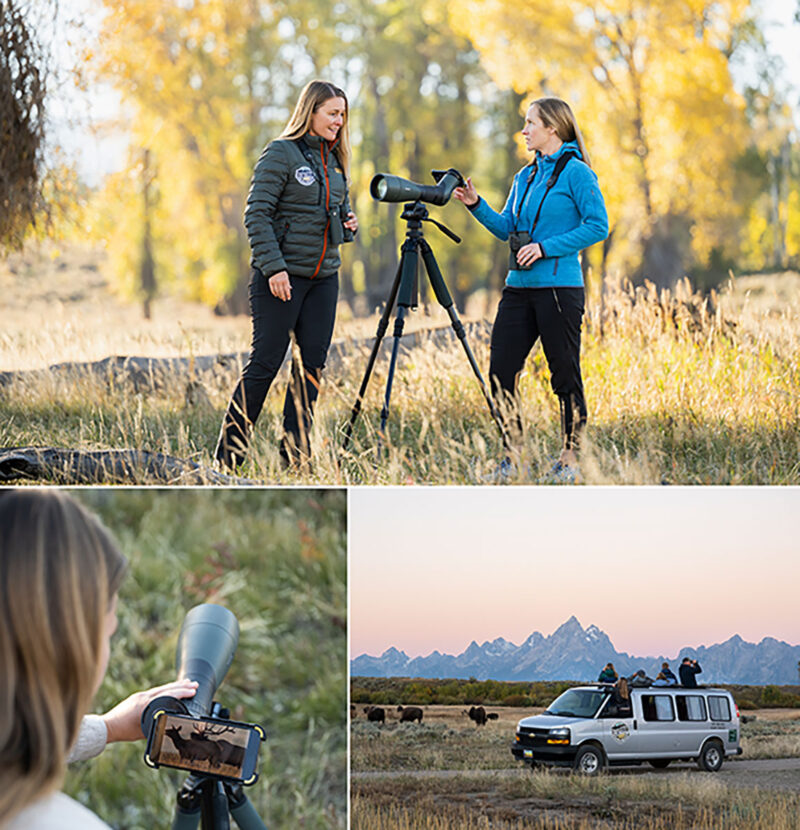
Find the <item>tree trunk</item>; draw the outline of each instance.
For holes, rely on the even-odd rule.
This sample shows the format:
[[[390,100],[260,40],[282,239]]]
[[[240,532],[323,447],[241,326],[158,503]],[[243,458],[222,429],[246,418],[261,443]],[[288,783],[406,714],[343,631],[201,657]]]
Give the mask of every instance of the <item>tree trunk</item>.
[[[143,304],[143,315],[146,320],[151,319],[151,304],[156,292],[156,284],[154,258],[152,251],[151,216],[152,208],[151,189],[153,177],[151,162],[150,149],[144,149],[143,156],[142,185],[143,189],[143,221],[142,254],[140,265],[140,286]]]

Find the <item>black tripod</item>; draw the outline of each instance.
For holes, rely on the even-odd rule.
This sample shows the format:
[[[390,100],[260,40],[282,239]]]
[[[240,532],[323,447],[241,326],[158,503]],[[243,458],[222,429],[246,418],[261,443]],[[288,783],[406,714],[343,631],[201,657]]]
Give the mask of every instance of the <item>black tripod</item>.
[[[418,260],[420,251],[430,283],[439,304],[447,311],[455,334],[461,342],[488,406],[491,414],[499,429],[505,450],[509,452],[509,442],[504,423],[494,403],[466,338],[466,334],[431,248],[424,238],[421,222],[430,221],[457,244],[461,242],[459,237],[442,224],[429,217],[427,209],[421,201],[405,204],[401,218],[407,222],[406,239],[402,245],[399,266],[384,311],[379,321],[375,340],[361,385],[352,409],[350,420],[345,429],[344,450],[349,446],[353,428],[360,411],[372,371],[384,336],[387,330],[393,307],[397,304],[397,312],[393,334],[394,338],[381,417],[380,436],[384,436],[389,413],[390,397],[404,323],[408,309],[418,306]]]
[[[265,826],[245,794],[241,783],[195,773],[191,773],[177,794],[177,803],[171,830],[196,830],[199,822],[202,830],[230,830],[230,817],[233,817],[240,830],[266,830]],[[223,720],[228,720],[228,711],[220,707],[219,703],[213,702],[211,714]],[[185,708],[182,703],[180,708]]]
[[[201,821],[202,830],[229,830],[231,815],[241,830],[266,830],[265,826],[244,793],[242,785],[236,782],[225,781],[192,773],[178,792],[176,809],[171,830],[195,830]]]

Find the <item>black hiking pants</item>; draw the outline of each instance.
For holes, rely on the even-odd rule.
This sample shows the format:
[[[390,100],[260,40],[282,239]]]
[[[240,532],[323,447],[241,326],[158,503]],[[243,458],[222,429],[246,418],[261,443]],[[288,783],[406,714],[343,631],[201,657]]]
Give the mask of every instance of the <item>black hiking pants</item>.
[[[580,336],[584,304],[584,288],[516,288],[506,286],[503,291],[492,330],[490,369],[492,392],[506,412],[512,413],[513,425],[519,434],[522,425],[517,404],[517,383],[524,364],[537,339],[541,338],[543,350],[551,373],[551,385],[560,402],[563,445],[565,449],[577,449],[581,431],[588,419],[580,368]]]
[[[288,302],[271,295],[267,280],[259,269],[253,268],[251,272],[249,295],[252,319],[252,342],[249,358],[224,416],[215,456],[226,467],[233,468],[244,460],[251,430],[261,411],[267,393],[284,359],[293,331],[300,353],[301,365],[292,359],[291,379],[286,392],[283,411],[284,435],[280,451],[286,461],[309,456],[309,435],[322,372],[332,337],[338,293],[338,273],[312,279],[290,276],[292,293]]]

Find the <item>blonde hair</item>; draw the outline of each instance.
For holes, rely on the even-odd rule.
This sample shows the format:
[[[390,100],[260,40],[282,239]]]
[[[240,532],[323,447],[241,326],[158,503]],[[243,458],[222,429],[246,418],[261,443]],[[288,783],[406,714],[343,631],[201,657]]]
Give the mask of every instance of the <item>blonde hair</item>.
[[[67,495],[56,491],[11,490],[0,493],[0,814],[5,822],[20,810],[61,785],[69,749],[76,740],[81,720],[90,707],[100,669],[105,620],[128,565],[109,533],[99,520]]]
[[[553,128],[562,142],[576,141],[578,145],[583,161],[591,168],[590,158],[576,119],[569,105],[561,99],[553,97],[543,97],[532,102],[531,106],[535,106],[541,120],[545,127]]]
[[[335,97],[342,97],[345,102],[345,112],[342,126],[339,132],[338,141],[334,151],[344,171],[345,177],[349,179],[350,160],[352,154],[349,136],[349,104],[345,92],[340,88],[329,82],[318,80],[312,80],[303,89],[291,116],[279,138],[284,139],[296,140],[306,135],[310,130],[312,116],[325,102]]]

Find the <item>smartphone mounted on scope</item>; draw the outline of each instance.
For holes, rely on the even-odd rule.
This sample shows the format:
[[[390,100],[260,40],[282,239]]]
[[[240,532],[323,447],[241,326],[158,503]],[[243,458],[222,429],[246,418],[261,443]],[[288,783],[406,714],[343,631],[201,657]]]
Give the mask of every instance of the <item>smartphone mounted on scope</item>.
[[[258,779],[256,768],[260,744],[267,738],[260,725],[215,718],[201,717],[161,709],[153,713],[144,759],[146,764],[153,768],[165,766],[200,774],[238,782],[247,787]]]

